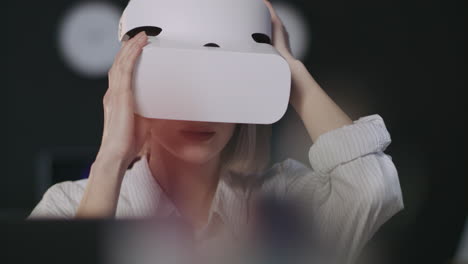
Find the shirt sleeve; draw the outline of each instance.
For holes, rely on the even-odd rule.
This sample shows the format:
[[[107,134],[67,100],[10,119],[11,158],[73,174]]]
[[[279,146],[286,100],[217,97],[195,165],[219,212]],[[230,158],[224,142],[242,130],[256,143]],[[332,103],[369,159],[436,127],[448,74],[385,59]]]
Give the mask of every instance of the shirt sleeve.
[[[291,184],[290,189],[301,194],[301,201],[305,201],[304,205],[314,210],[306,209],[311,212],[320,235],[334,246],[348,262],[353,262],[365,244],[383,223],[403,208],[403,200],[397,171],[390,156],[383,152],[392,140],[380,115],[372,115],[361,118],[349,125],[333,130],[321,135],[311,147],[308,154],[312,170],[296,160],[289,159],[289,170],[296,176]]]
[[[28,219],[58,218],[63,219],[67,219],[74,218],[77,209],[79,204],[79,199],[82,195],[83,191],[82,187],[76,183],[69,181],[65,182],[59,183],[50,187],[43,196],[40,202],[36,206],[28,217]]]

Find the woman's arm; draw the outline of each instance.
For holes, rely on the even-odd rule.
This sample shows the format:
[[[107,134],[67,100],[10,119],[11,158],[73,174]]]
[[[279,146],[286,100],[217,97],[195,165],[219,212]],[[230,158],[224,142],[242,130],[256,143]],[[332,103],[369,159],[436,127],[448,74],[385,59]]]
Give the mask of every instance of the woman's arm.
[[[109,72],[109,87],[103,99],[104,113],[104,128],[102,140],[98,155],[92,166],[89,179],[75,217],[114,217],[115,215],[123,177],[128,166],[140,150],[147,135],[147,125],[144,118],[134,114],[134,101],[132,88],[133,70],[137,59],[148,40],[146,34],[142,31],[130,40],[124,42]]]
[[[94,162],[91,167],[90,174],[87,180],[73,182],[69,181],[56,184],[50,187],[36,206],[28,218],[63,218],[67,219],[74,218],[111,218],[115,216],[123,178],[128,167],[142,147],[148,133],[148,125],[146,119],[135,114],[133,106],[134,102],[132,88],[133,69],[137,59],[148,40],[145,32],[141,32],[129,40],[124,41],[120,50],[116,56],[113,64],[109,72],[109,86],[103,99],[104,117],[104,126],[100,149]]]
[[[319,136],[327,132],[347,125],[352,124],[352,120],[341,109],[325,92],[317,83],[308,71],[302,62],[297,60],[290,63],[290,66],[292,74],[292,89],[290,102],[302,120],[313,142],[317,140]]]
[[[332,130],[352,123],[352,121],[328,95],[323,90],[309,73],[303,63],[295,58],[292,54],[289,45],[289,36],[282,22],[269,1],[265,0],[265,4],[269,8],[271,16],[272,24],[273,45],[281,55],[288,63],[292,74],[292,82],[290,102],[293,107],[299,115],[303,122],[314,143],[320,135],[324,133]]]
[[[292,75],[292,88],[290,102],[301,118],[313,142],[308,154],[312,170],[300,163],[289,160],[288,178],[291,182],[289,191],[294,194],[301,194],[300,201],[304,201],[304,210],[311,213],[319,233],[324,240],[329,240],[346,263],[353,261],[365,244],[382,224],[404,207],[397,171],[390,157],[383,152],[391,141],[390,136],[381,117],[377,115],[368,116],[353,122],[333,101],[323,90],[309,73],[302,63],[292,56],[289,48],[287,33],[282,23],[269,2],[264,0],[272,15],[273,33],[273,44],[289,64]]]
[[[76,213],[75,217],[80,218],[111,218],[115,216],[117,204],[123,178],[126,168],[126,163],[121,160],[115,160],[109,159],[105,158],[97,158],[95,162],[92,164],[88,181],[83,196]]]
[[[376,114],[358,119],[349,125],[322,134],[310,148],[308,155],[310,164],[313,170],[301,163],[290,159],[287,168],[289,182],[288,193],[300,206],[314,229],[314,233],[322,243],[332,247],[333,254],[345,263],[353,262],[365,245],[378,229],[391,217],[404,208],[402,194],[399,182],[398,173],[390,157],[383,152],[391,141],[390,136],[381,117]]]

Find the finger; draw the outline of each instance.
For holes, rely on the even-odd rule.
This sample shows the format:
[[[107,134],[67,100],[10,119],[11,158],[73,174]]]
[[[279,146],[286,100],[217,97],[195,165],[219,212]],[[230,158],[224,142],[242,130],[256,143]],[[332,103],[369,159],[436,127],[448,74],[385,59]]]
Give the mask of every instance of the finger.
[[[282,23],[280,18],[277,14],[271,3],[267,0],[264,0],[264,2],[269,10],[270,11],[271,19],[274,25],[275,24]]]
[[[139,33],[131,39],[127,41],[127,42],[122,48],[121,54],[120,55],[117,59],[116,63],[119,65],[121,65],[124,61],[124,59],[127,55],[130,50],[132,50],[133,47],[138,44],[139,40],[140,42],[143,37],[146,37],[146,35],[144,31],[142,31]]]
[[[268,0],[264,0],[265,5],[267,6],[270,12],[273,26],[272,31],[273,31],[272,34],[283,39],[284,39],[284,36],[285,30],[281,19],[276,12],[272,5]]]
[[[143,47],[148,43],[148,39],[146,35],[147,34],[144,35],[134,43],[132,47],[122,59],[123,66],[127,73],[132,73],[137,59],[142,51]]]
[[[122,57],[126,54],[128,49],[131,44],[137,40],[137,37],[134,37],[133,39],[127,40],[122,41],[122,45],[119,51],[115,57],[114,60],[113,64],[109,70],[108,74],[109,80],[109,87],[108,89],[112,90],[116,89],[116,85],[118,85],[119,84],[114,82],[116,78],[120,78],[121,72]]]
[[[115,74],[117,75],[113,81],[116,82],[112,89],[121,91],[124,90],[131,89],[131,82],[132,80],[134,67],[139,54],[141,53],[143,46],[147,44],[148,40],[146,34],[142,33],[138,38],[132,39],[132,42],[127,44],[122,53],[115,67]]]
[[[274,26],[272,32],[273,43],[274,43],[277,45],[282,45],[286,40],[286,34],[284,26],[282,24],[280,25]]]
[[[119,68],[122,63],[122,60],[128,52],[129,49],[131,49],[132,45],[140,39],[142,31],[136,36],[126,41],[122,44],[122,46],[116,57],[114,61],[113,67],[115,68]]]
[[[133,38],[124,40],[123,39],[119,51],[115,57],[114,64],[116,64],[120,62],[120,57],[121,59],[123,52],[124,54],[127,49],[127,46],[131,43],[135,41],[138,38],[139,34]]]
[[[137,43],[133,44],[133,46],[122,59],[122,63],[119,68],[120,68],[121,80],[120,80],[123,85],[119,85],[120,88],[129,89],[131,89],[131,82],[133,78],[133,74],[136,63],[137,60],[143,49],[144,45],[148,44],[147,43],[147,38],[145,37],[146,38],[141,38]]]
[[[120,56],[118,64],[120,69],[126,71],[126,73],[129,73],[129,71],[132,66],[131,64],[133,60],[132,59],[135,55],[135,51],[141,49],[143,45],[147,43],[147,37],[145,33],[144,32],[140,32],[140,34],[130,43],[128,45],[123,52],[121,58]]]
[[[121,46],[115,57],[117,58],[120,57],[121,54],[124,47],[128,44],[128,40],[124,40],[121,42]]]
[[[267,0],[264,0],[265,5],[267,6],[269,10],[271,15],[272,25],[272,41],[278,46],[285,42],[286,40],[286,34],[285,29],[282,22],[280,18],[277,14],[271,3]]]

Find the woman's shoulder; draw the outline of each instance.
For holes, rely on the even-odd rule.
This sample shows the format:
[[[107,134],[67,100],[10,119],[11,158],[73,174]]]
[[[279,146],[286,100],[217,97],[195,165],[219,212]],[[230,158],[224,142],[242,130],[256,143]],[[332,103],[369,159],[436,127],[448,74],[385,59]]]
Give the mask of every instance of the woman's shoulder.
[[[56,183],[49,187],[43,195],[42,198],[30,214],[29,218],[71,218],[75,215],[85,191],[89,178],[71,181],[65,181]],[[124,180],[122,183],[121,191],[119,195],[119,201],[118,210],[127,209],[127,205],[126,190],[128,189],[126,185],[130,184],[127,179],[131,173],[131,170],[127,170],[124,175]]]
[[[256,187],[265,192],[283,193],[293,189],[298,185],[304,182],[304,180],[312,179],[312,169],[299,160],[292,158],[286,158],[286,159],[273,163],[269,168],[257,176],[255,182]]]
[[[78,206],[84,191],[88,179],[80,179],[82,180],[70,181],[66,181],[55,184],[48,188],[44,194],[41,200],[36,206],[30,214],[29,218],[33,218],[54,217],[73,217]]]
[[[287,178],[285,179],[292,178],[303,177],[312,173],[312,169],[302,162],[296,159],[292,158],[287,158],[283,160],[273,163],[271,167],[263,173],[262,173],[261,177],[265,180],[272,180],[278,178]]]
[[[65,181],[57,183],[53,185],[48,189],[44,195],[48,194],[48,193],[52,195],[54,194],[61,193],[65,194],[70,197],[78,196],[79,195],[83,193],[85,188],[88,181],[88,177],[84,179],[77,180],[71,181]]]

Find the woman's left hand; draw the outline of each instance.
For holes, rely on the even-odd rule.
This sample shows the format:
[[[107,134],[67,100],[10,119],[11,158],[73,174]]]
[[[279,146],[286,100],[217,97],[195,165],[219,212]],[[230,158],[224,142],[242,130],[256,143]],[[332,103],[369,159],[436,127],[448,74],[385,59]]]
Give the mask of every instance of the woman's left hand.
[[[272,27],[272,38],[273,45],[278,51],[283,58],[290,64],[298,60],[292,55],[289,40],[289,35],[280,18],[277,14],[270,2],[268,0],[264,0],[265,3],[269,10],[271,15]]]

